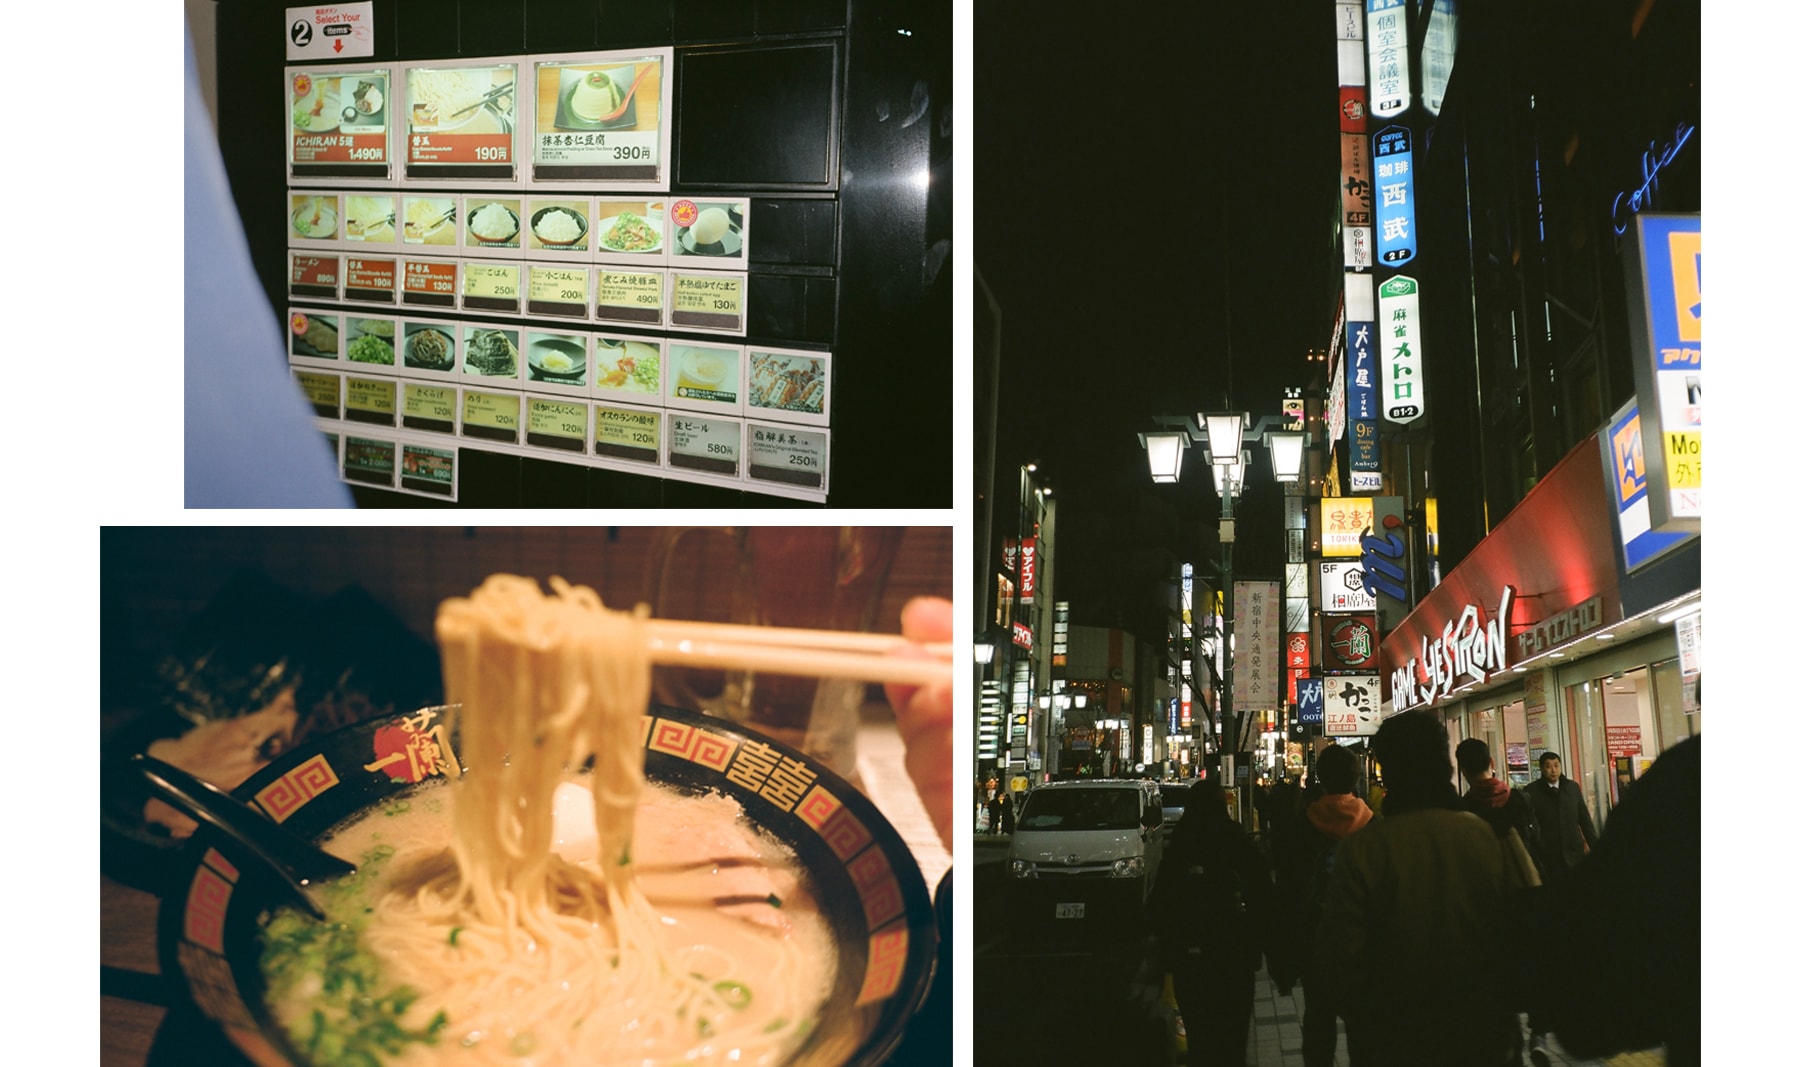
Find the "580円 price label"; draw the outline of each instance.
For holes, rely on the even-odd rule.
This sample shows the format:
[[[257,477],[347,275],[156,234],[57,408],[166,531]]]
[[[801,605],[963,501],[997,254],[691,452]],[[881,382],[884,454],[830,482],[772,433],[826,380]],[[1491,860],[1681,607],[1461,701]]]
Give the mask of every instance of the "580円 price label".
[[[742,424],[728,420],[671,413],[669,417],[670,437],[670,464],[674,466],[733,475],[737,474]]]

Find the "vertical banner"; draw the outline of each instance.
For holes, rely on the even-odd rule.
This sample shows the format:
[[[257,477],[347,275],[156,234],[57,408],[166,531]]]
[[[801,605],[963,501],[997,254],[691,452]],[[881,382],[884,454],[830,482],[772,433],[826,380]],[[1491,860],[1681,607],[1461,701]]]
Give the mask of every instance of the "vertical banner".
[[[1390,118],[1405,111],[1412,97],[1410,54],[1408,45],[1406,0],[1368,0],[1366,29],[1368,56],[1369,97],[1373,114],[1379,118]]]
[[[1323,689],[1323,678],[1302,678],[1297,681],[1297,710],[1296,721],[1302,725],[1321,725],[1324,720]]]
[[[1375,167],[1376,205],[1375,233],[1378,260],[1385,267],[1399,267],[1411,261],[1417,253],[1412,206],[1412,134],[1406,126],[1390,125],[1378,132],[1373,138]]]
[[[1271,581],[1239,581],[1233,587],[1234,632],[1233,683],[1233,714],[1253,710],[1270,710],[1278,707],[1281,655],[1281,600],[1279,583]]]
[[[1642,428],[1652,528],[1663,533],[1699,533],[1702,513],[1701,445],[1702,388],[1701,305],[1701,216],[1645,213],[1633,218],[1626,244],[1627,294],[1634,375]]]
[[[1024,538],[1020,545],[1019,564],[1019,602],[1023,605],[1033,604],[1035,589],[1035,578],[1037,569],[1036,550],[1037,537]]]
[[[1381,387],[1384,397],[1383,416],[1393,422],[1406,423],[1414,421],[1423,415],[1425,398],[1418,327],[1419,291],[1417,282],[1409,277],[1396,275],[1379,286],[1378,324],[1381,348]]]
[[[1373,346],[1374,321],[1376,314],[1373,279],[1367,273],[1346,273],[1345,278],[1345,302],[1347,370],[1345,393],[1351,492],[1379,492],[1382,487],[1379,429],[1380,413],[1377,407],[1378,384]]]

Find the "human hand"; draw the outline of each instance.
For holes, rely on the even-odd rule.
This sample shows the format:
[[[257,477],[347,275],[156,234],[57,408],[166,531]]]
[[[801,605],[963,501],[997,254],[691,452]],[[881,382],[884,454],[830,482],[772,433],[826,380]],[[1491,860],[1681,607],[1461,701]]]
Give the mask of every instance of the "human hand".
[[[954,782],[952,685],[949,681],[926,686],[886,685],[886,695],[895,712],[898,729],[906,747],[905,766],[944,846],[950,847]],[[902,636],[916,644],[949,642],[953,638],[952,602],[943,598],[923,597],[908,601],[901,614]],[[929,655],[922,649],[912,647],[896,654],[923,656]]]

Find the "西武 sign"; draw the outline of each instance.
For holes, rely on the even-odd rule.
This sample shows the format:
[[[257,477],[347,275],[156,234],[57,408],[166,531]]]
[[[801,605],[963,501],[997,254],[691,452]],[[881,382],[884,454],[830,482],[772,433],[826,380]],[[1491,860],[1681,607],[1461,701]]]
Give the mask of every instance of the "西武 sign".
[[[1381,721],[1379,676],[1375,674],[1344,674],[1327,676],[1322,679],[1323,731],[1326,736],[1363,736],[1376,734]]]
[[[1386,267],[1398,267],[1412,260],[1418,254],[1413,230],[1411,132],[1404,126],[1395,125],[1384,128],[1373,137],[1377,249],[1379,262]]]
[[[1381,346],[1381,387],[1384,398],[1383,416],[1391,421],[1403,423],[1412,422],[1424,414],[1424,395],[1421,353],[1418,333],[1419,284],[1410,277],[1396,275],[1379,286],[1378,330]]]
[[[342,4],[286,8],[287,35],[286,56],[288,60],[329,60],[372,56],[374,51],[374,19],[372,2],[355,2]]]
[[[1631,335],[1633,368],[1641,423],[1651,528],[1663,532],[1699,533],[1702,513],[1702,477],[1701,216],[1645,213],[1634,217],[1626,244],[1628,321]]]

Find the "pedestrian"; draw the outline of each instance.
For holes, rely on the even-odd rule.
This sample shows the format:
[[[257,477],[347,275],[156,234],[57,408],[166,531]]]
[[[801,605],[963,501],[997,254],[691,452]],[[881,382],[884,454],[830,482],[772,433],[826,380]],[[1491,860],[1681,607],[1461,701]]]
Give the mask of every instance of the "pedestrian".
[[[1374,817],[1368,805],[1353,793],[1358,773],[1357,757],[1347,748],[1334,744],[1319,753],[1315,761],[1315,779],[1322,792],[1302,809],[1302,814],[1276,840],[1276,888],[1282,934],[1269,954],[1269,968],[1281,994],[1289,994],[1296,978],[1305,990],[1302,1051],[1304,1067],[1329,1067],[1335,1062],[1338,1012],[1330,990],[1318,974],[1313,937],[1319,920],[1321,901],[1331,876],[1336,849],[1343,839],[1367,825]]]
[[[1447,733],[1433,712],[1420,708],[1384,720],[1373,742],[1386,792],[1380,817],[1338,843],[1316,933],[1319,975],[1345,1020],[1353,1067],[1507,1067],[1520,1061],[1521,1044],[1514,993],[1496,965],[1506,952],[1505,895],[1512,889],[1500,841],[1482,820],[1464,809],[1453,785]]]
[[[1540,832],[1545,882],[1553,882],[1567,874],[1591,849],[1599,837],[1578,784],[1562,776],[1560,755],[1552,751],[1546,751],[1539,756],[1540,777],[1527,785],[1524,791],[1533,808]]]
[[[1541,837],[1532,805],[1523,793],[1514,790],[1496,774],[1490,747],[1480,739],[1470,738],[1461,742],[1456,748],[1456,761],[1461,774],[1469,784],[1463,799],[1466,808],[1484,819],[1499,837],[1504,837],[1508,829],[1516,831],[1540,878],[1544,876],[1544,862],[1541,852]]]
[[[1566,1053],[1590,1060],[1662,1044],[1667,1067],[1697,1067],[1700,1061],[1701,909],[1701,739],[1696,735],[1664,751],[1612,813],[1606,832],[1587,859],[1542,892],[1544,908],[1535,923],[1546,945],[1590,943],[1608,946],[1592,966],[1546,968],[1532,1018],[1554,1033]]]
[[[1159,954],[1173,982],[1176,1000],[1188,1035],[1188,1063],[1197,1067],[1245,1067],[1254,994],[1254,978],[1263,958],[1263,934],[1271,915],[1273,886],[1261,852],[1240,825],[1231,818],[1222,789],[1211,777],[1194,783],[1185,810],[1170,839],[1148,905]]]
[[[1014,830],[1014,805],[1010,798],[1010,791],[1002,788],[999,792],[998,800],[999,808],[999,834],[1011,835]]]
[[[1001,831],[1001,796],[1003,791],[998,789],[996,780],[989,779],[987,789],[986,810],[988,815],[987,830],[989,834],[998,835]]]

